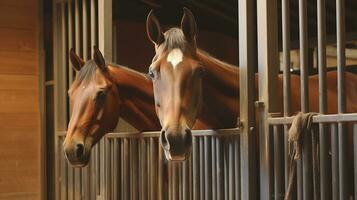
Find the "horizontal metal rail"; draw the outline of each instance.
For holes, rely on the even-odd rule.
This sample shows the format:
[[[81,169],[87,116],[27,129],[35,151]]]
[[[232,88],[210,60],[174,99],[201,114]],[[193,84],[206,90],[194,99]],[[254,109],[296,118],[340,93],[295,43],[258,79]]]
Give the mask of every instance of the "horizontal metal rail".
[[[316,123],[330,123],[349,122],[357,122],[357,113],[346,113],[344,114],[333,114],[321,115],[317,115],[313,117],[313,122]],[[268,123],[271,125],[276,125],[291,124],[294,118],[294,116],[290,116],[292,117],[280,117],[268,118]]]

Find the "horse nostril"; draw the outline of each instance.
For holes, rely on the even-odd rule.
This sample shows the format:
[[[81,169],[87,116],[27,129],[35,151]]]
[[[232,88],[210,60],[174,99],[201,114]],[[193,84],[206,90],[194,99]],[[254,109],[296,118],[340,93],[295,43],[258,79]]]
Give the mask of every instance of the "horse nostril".
[[[81,158],[84,154],[84,145],[82,144],[77,144],[75,148],[75,155],[77,158]]]
[[[162,145],[165,150],[169,151],[170,149],[170,145],[165,131],[161,131],[160,138],[161,145]]]

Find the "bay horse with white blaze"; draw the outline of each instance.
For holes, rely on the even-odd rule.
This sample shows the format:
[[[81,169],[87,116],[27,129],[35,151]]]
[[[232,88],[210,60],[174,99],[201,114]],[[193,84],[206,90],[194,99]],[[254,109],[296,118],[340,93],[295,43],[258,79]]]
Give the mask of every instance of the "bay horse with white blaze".
[[[180,28],[171,28],[163,33],[160,23],[152,11],[148,15],[146,24],[148,37],[155,47],[155,55],[149,68],[149,74],[153,81],[156,111],[162,126],[160,142],[165,151],[166,157],[171,160],[184,160],[191,151],[191,138],[190,129],[201,124],[210,124],[213,129],[236,127],[237,118],[239,114],[239,68],[215,59],[197,48],[196,40],[197,26],[193,14],[185,7]],[[346,72],[346,78],[347,112],[357,113],[357,75]],[[337,113],[337,75],[336,71],[327,72],[327,81],[328,113]],[[318,112],[318,75],[309,76],[309,99],[310,111]],[[292,113],[300,111],[300,77],[293,74],[291,78],[292,106]],[[279,76],[278,98],[282,99],[282,75]],[[258,85],[258,75],[256,75],[256,85]],[[258,94],[258,88],[255,93]],[[280,110],[283,110],[282,104]]]

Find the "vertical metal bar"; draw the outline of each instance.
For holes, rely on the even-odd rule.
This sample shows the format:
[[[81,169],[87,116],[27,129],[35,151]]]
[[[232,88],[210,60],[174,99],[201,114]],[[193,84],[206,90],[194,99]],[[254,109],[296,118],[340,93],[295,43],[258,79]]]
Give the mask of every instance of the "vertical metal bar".
[[[203,137],[199,137],[199,153],[200,165],[199,163],[200,169],[200,198],[201,200],[205,200],[205,177],[204,160],[204,139]]]
[[[228,144],[228,164],[229,162],[228,169],[229,167],[228,171],[229,187],[229,200],[234,200],[235,196],[235,184],[234,177],[235,179],[234,168],[234,139],[233,137],[229,137]]]
[[[282,0],[282,31],[283,63],[283,98],[284,112],[284,116],[291,116],[291,84],[290,63],[291,63],[290,52],[290,0]],[[284,159],[285,167],[284,171],[285,173],[285,189],[286,191],[288,186],[289,168],[289,164],[290,156],[289,158],[288,138],[288,134],[289,126],[284,124]]]
[[[112,56],[113,58],[112,51],[112,44],[113,46],[112,39],[112,29],[113,25],[112,18],[113,18],[112,13],[112,0],[101,0],[99,1],[98,2],[98,36],[99,48],[105,57],[107,61],[112,61]]]
[[[68,35],[68,49],[72,49],[70,48],[74,47],[73,38],[73,11],[72,0],[68,0],[68,4],[67,2],[68,8],[68,21],[67,25]],[[71,84],[73,80],[73,67],[70,61],[69,60],[68,72],[68,85],[72,85]],[[67,58],[69,59],[69,57]]]
[[[301,86],[301,111],[305,113],[309,111],[309,100],[308,93],[309,95],[308,82],[308,41],[307,18],[307,0],[299,0],[299,24],[300,46],[300,59],[301,67],[300,65],[301,72],[300,76]],[[312,199],[313,195],[312,188],[312,168],[311,145],[311,139],[308,134],[304,134],[304,141],[302,158],[303,159],[299,161],[302,162],[302,168],[303,174],[302,181],[303,199]],[[302,170],[301,169],[299,164],[298,171]],[[301,185],[298,185],[298,188],[301,188]],[[299,180],[298,183],[302,183]]]
[[[151,183],[150,184],[152,185],[152,189],[151,198],[152,200],[157,199],[157,191],[158,193],[157,184],[157,159],[158,155],[157,148],[157,141],[154,139],[156,138],[150,138],[150,145],[152,157],[151,163],[152,171]]]
[[[224,168],[224,199],[229,199],[229,168],[229,164],[228,146],[228,141],[226,137],[223,137],[223,144],[224,165],[223,164]]]
[[[83,0],[82,3],[82,34],[83,38],[82,42],[83,44],[83,58],[84,60],[88,60],[89,59],[88,54],[88,46],[89,48],[88,41],[88,4],[87,0]]]
[[[337,28],[336,26],[337,34],[337,73],[338,79],[337,77],[338,105],[338,112],[342,113],[346,112],[346,104],[345,81],[345,64],[346,60],[345,51],[345,6],[345,0],[336,0],[336,22]],[[347,149],[348,141],[347,143],[348,138],[346,132],[346,126],[342,123],[338,123],[338,133],[339,140],[338,138],[339,156],[339,193],[340,191],[339,199],[347,199],[347,190],[348,186],[347,179],[347,153],[348,155]]]
[[[177,200],[178,198],[178,192],[179,194],[178,187],[178,177],[179,179],[178,174],[179,168],[178,163],[172,163],[172,175],[171,173],[172,177],[172,200]]]
[[[281,149],[282,145],[282,140],[280,132],[279,126],[275,125],[274,127],[273,125],[274,143],[274,191],[274,199],[278,200],[283,198],[284,190],[284,186],[283,167],[283,157]]]
[[[211,166],[211,145],[209,136],[205,136],[202,139],[204,143],[204,169],[205,183],[204,181],[205,189],[205,199],[208,200],[212,199],[212,187]]]
[[[200,199],[200,195],[199,188],[200,190],[199,177],[200,177],[199,174],[200,174],[199,169],[199,141],[198,137],[194,136],[193,139],[193,144],[192,159],[193,167],[192,171],[193,177],[192,183],[193,181],[193,200],[198,200]]]
[[[147,161],[147,153],[146,149],[147,149],[146,145],[146,141],[143,137],[140,141],[141,143],[141,163],[142,161],[141,170],[141,176],[142,178],[140,183],[141,187],[140,185],[141,192],[140,190],[141,200],[146,200],[147,198],[147,184],[148,186],[147,179],[147,168],[148,170]]]
[[[103,138],[104,142],[104,155],[105,155],[104,159],[104,163],[103,163],[105,171],[105,180],[103,185],[105,194],[104,197],[107,199],[112,199],[110,188],[112,187],[111,182],[111,170],[112,172],[111,163],[111,159],[110,161],[111,154],[112,152],[110,151],[111,147],[111,140],[107,138]]]
[[[272,177],[273,169],[272,165],[270,137],[271,137],[269,130],[269,125],[266,121],[269,116],[269,113],[277,112],[279,108],[279,101],[276,89],[278,86],[278,74],[279,70],[278,51],[278,34],[277,32],[278,28],[277,24],[278,18],[277,13],[277,0],[257,0],[257,25],[258,55],[259,87],[259,101],[264,103],[264,107],[259,108],[259,140],[260,148],[259,146],[260,161],[259,165],[260,171],[260,195],[261,199],[271,199],[273,192],[273,181]],[[246,183],[245,181],[241,181],[242,188],[241,191],[243,196],[246,191],[244,187]],[[242,144],[243,136],[242,132],[240,140],[241,142],[241,155],[245,148]],[[243,166],[244,162],[243,163],[244,158],[241,157],[241,169],[246,167]],[[244,171],[241,170],[241,176],[244,177]],[[254,91],[254,87],[250,89]],[[248,30],[248,35],[251,33]]]
[[[210,174],[211,172],[212,180],[212,199],[217,199],[217,184],[216,169],[217,165],[216,152],[217,151],[216,146],[216,137],[212,137],[211,140],[212,152],[211,150],[212,163],[211,161],[212,168]]]
[[[75,7],[74,11],[75,19],[75,48],[77,55],[81,55],[80,50],[79,40],[80,40],[79,21],[80,12],[79,9],[79,0],[75,0]],[[75,174],[74,175],[74,198],[77,199],[81,199],[81,193],[82,195],[81,186],[82,175],[80,169],[74,169]],[[73,82],[74,77],[71,77],[71,78]],[[73,72],[72,68],[71,67],[71,72]],[[72,82],[68,83],[71,84],[71,83]],[[73,76],[72,74],[71,76]]]
[[[116,138],[114,139],[113,140],[114,144],[113,149],[113,155],[111,161],[112,159],[113,167],[113,188],[112,186],[113,194],[113,199],[119,199],[119,180],[120,178],[118,177],[121,177],[119,172],[120,160],[119,153],[120,153],[118,145],[118,141],[120,141]]]
[[[357,181],[357,124],[353,124],[353,159],[354,163],[353,167],[354,171],[354,180],[355,184],[354,191],[355,199],[357,196],[357,183],[356,185]]]
[[[125,138],[123,140],[123,158],[124,156],[123,163],[123,185],[122,183],[123,189],[123,199],[130,199],[130,176],[129,178],[130,170],[130,164],[129,159],[130,161],[129,154],[129,139]]]
[[[183,165],[182,176],[182,185],[183,189],[182,192],[183,194],[182,199],[185,200],[189,200],[190,193],[189,192],[189,188],[190,184],[189,183],[190,177],[189,166],[190,160],[192,156],[190,156],[190,158],[185,161],[184,161]]]
[[[216,141],[217,149],[216,155],[217,159],[217,167],[216,171],[217,181],[217,199],[223,199],[224,197],[224,185],[223,178],[224,174],[223,157],[223,150],[222,139],[221,137],[217,137]]]
[[[338,164],[339,158],[339,152],[338,143],[339,145],[338,139],[339,141],[338,133],[338,129],[337,124],[331,124],[331,140],[332,166],[332,199],[334,200],[338,200],[339,198],[339,162]]]
[[[133,153],[133,166],[131,166],[131,170],[133,171],[133,190],[134,194],[132,196],[133,199],[138,199],[139,190],[138,185],[138,174],[139,170],[138,165],[138,140],[137,138],[133,138]]]
[[[240,166],[240,140],[239,142],[240,137],[241,136],[237,135],[234,140],[235,145],[234,143],[235,160],[234,158],[235,164],[235,182],[236,182],[235,186],[235,190],[236,194],[235,199],[237,200],[241,199],[241,182],[240,175],[241,177],[240,171],[241,173]]]
[[[242,199],[255,199],[256,191],[256,181],[254,174],[256,166],[255,161],[255,153],[256,149],[255,144],[255,135],[254,128],[255,124],[254,113],[255,77],[254,66],[256,66],[256,56],[255,33],[256,33],[254,20],[255,6],[254,1],[248,0],[238,1],[239,19],[239,57],[240,75],[239,79],[240,87],[240,118],[243,124],[244,129],[240,130],[241,138],[241,171],[241,181],[245,183],[241,185],[242,187]]]
[[[96,7],[97,7],[96,0],[90,0],[90,18],[91,40],[91,47],[90,45],[91,52],[94,45],[97,45],[97,29],[96,18],[97,20]]]
[[[67,167],[67,163],[64,157],[63,153],[61,153],[60,156],[61,170],[60,174],[61,180],[61,199],[63,200],[67,200],[68,194],[68,188]],[[63,152],[63,150],[62,145],[60,145],[60,151],[58,152]],[[61,144],[62,144],[63,140],[61,138]]]
[[[318,36],[318,58],[319,80],[319,111],[322,115],[327,113],[327,94],[326,71],[326,5],[325,0],[317,0],[317,14]],[[328,128],[326,124],[321,123],[319,126],[319,139],[320,171],[320,198],[328,200],[332,198],[331,191],[331,179],[329,175],[331,169],[328,160],[329,145],[328,132]]]

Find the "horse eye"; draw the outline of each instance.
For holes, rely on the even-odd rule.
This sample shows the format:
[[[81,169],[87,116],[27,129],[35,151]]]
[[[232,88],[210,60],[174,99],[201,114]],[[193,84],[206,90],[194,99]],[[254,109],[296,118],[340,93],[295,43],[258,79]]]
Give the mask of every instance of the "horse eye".
[[[155,77],[155,75],[153,71],[151,70],[149,70],[148,74],[153,80]]]
[[[106,96],[106,92],[104,91],[98,91],[96,96],[96,100],[101,100],[105,99]]]

